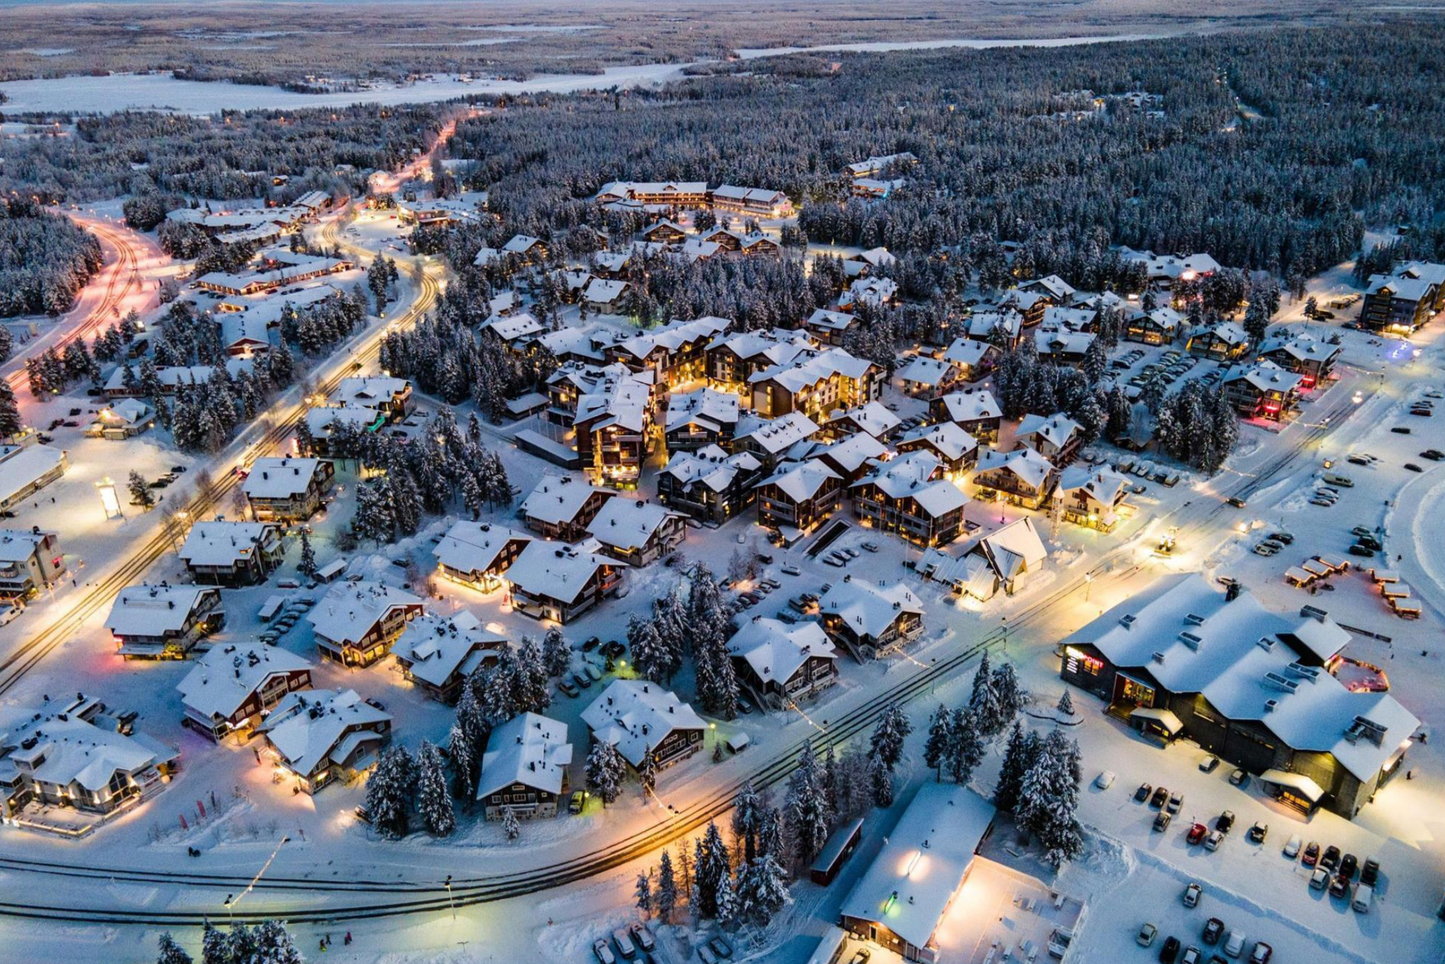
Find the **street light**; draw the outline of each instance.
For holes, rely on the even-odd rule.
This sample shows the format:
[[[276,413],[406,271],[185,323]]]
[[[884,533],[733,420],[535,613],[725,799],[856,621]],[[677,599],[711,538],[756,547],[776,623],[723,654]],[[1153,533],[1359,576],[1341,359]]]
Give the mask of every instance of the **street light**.
[[[452,885],[452,875],[448,874],[444,882],[448,893],[449,905],[451,909],[453,921],[456,921],[456,910],[453,898]]]

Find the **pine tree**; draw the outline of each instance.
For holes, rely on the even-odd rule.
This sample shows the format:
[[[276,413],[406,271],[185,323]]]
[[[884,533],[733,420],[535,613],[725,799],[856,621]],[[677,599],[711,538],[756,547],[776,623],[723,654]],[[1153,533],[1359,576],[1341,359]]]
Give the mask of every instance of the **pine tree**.
[[[700,916],[706,918],[718,917],[721,909],[719,902],[722,895],[722,889],[726,887],[731,897],[731,873],[728,851],[715,822],[710,822],[699,845],[697,862],[694,871],[694,889],[697,896],[696,909]]]
[[[532,638],[524,636],[516,652],[514,683],[516,687],[515,700],[518,712],[542,713],[550,706],[551,694],[547,684],[549,676],[541,647]]]
[[[828,810],[821,770],[810,744],[805,744],[800,755],[798,767],[790,778],[786,800],[787,821],[794,833],[794,858],[797,865],[809,864],[821,849],[829,833],[831,815]]]
[[[1075,710],[1070,692],[1066,687],[1056,705],[1056,710],[1060,716],[1066,719],[1071,718],[1075,715]]]
[[[996,679],[991,670],[988,652],[985,648],[974,678],[969,705],[980,733],[986,737],[1000,732],[1008,721],[1004,718],[997,691],[995,687]]]
[[[653,899],[650,876],[651,868],[646,872],[638,874],[634,892],[635,896],[635,905],[645,919],[649,916],[652,908]]]
[[[645,751],[641,764],[638,769],[639,781],[643,798],[654,794],[657,774],[657,763],[655,755],[649,745]]]
[[[157,959],[157,964],[192,964],[192,959],[189,954],[176,943],[169,932],[163,932],[159,939],[159,955]]]
[[[950,773],[955,782],[962,784],[967,783],[975,769],[984,757],[984,744],[971,711],[966,709],[960,709],[954,712],[951,728],[951,742],[948,762]]]
[[[889,808],[894,803],[894,792],[891,769],[882,757],[876,755],[872,756],[870,775],[872,792],[875,805],[882,808]]]
[[[1038,837],[1047,861],[1057,869],[1066,861],[1075,858],[1083,849],[1082,828],[1076,815],[1081,774],[1078,744],[1056,727],[1042,742],[1037,758],[1024,776],[1021,786],[1021,800],[1018,810],[1019,823]]]
[[[567,671],[571,664],[572,651],[559,629],[553,626],[545,633],[542,643],[542,657],[546,673],[551,677],[561,676]]]
[[[948,759],[952,742],[952,715],[945,705],[940,704],[930,719],[930,725],[924,752],[924,761],[927,766],[935,770],[936,781],[941,781],[942,767]]]
[[[653,682],[661,683],[666,679],[671,668],[671,654],[664,645],[653,622],[640,618],[637,614],[633,614],[630,619],[627,632],[627,637],[634,667],[643,676]]]
[[[992,672],[991,687],[995,695],[998,712],[998,716],[990,730],[984,734],[989,739],[999,734],[1009,725],[1024,706],[1026,696],[1018,680],[1013,664],[1005,662]]]
[[[254,947],[251,958],[237,957],[237,964],[243,961],[249,961],[255,964],[303,964],[303,958],[282,921],[272,919],[264,921],[253,929],[252,936]]]
[[[303,527],[300,538],[300,560],[298,566],[298,572],[302,575],[308,577],[314,577],[317,571],[317,565],[314,550],[310,540],[309,531]]]
[[[425,828],[432,836],[441,837],[450,835],[455,828],[455,815],[451,798],[448,792],[441,755],[436,747],[428,741],[422,740],[416,756],[417,780],[417,806]]]
[[[202,964],[230,964],[230,957],[227,937],[224,933],[206,921],[203,928],[202,939]]]
[[[1016,812],[1020,802],[1024,776],[1034,764],[1038,752],[1039,738],[1031,731],[1026,733],[1020,723],[1015,721],[1005,752],[994,794],[995,807],[1006,812]]]
[[[793,900],[787,886],[786,873],[771,854],[764,854],[746,862],[739,870],[737,888],[742,915],[760,928],[768,926],[775,914]]]
[[[884,763],[891,772],[901,757],[906,737],[911,733],[912,725],[899,704],[895,702],[888,705],[884,710],[872,735],[870,744],[873,755]]]
[[[664,849],[659,861],[658,882],[655,900],[658,919],[663,923],[668,923],[675,908],[677,896],[677,887],[669,851]]]
[[[405,836],[409,830],[409,814],[416,787],[415,769],[411,756],[403,746],[393,745],[382,750],[379,760],[367,783],[366,804],[373,825],[385,836],[395,839]]]
[[[626,766],[621,755],[611,743],[599,740],[592,748],[585,765],[587,788],[603,800],[604,807],[615,801],[620,793]]]
[[[0,439],[9,438],[18,434],[23,430],[23,422],[19,413],[18,404],[14,391],[8,380],[0,379]]]
[[[756,856],[758,837],[765,811],[763,798],[756,791],[751,781],[744,784],[735,797],[731,821],[731,827],[735,841],[735,847],[742,847],[743,859],[749,862]]]
[[[770,807],[764,812],[761,822],[758,840],[758,854],[764,856],[770,855],[780,863],[784,860],[787,849],[785,845],[785,830],[781,811],[776,807]]]
[[[716,917],[725,929],[734,929],[742,918],[742,906],[737,894],[734,882],[730,872],[726,868],[717,880],[715,899],[716,909]]]
[[[129,475],[127,486],[133,504],[139,505],[143,511],[149,511],[156,503],[155,496],[139,472],[132,470]]]
[[[510,841],[516,840],[520,836],[521,830],[520,824],[513,807],[505,807],[503,817],[503,827],[506,838]]]

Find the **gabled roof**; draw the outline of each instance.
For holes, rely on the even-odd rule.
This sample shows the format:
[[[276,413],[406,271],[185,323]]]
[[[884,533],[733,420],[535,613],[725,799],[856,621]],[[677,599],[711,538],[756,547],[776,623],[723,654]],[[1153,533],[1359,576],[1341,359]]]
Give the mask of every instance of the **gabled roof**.
[[[1234,370],[1225,376],[1223,383],[1227,384],[1241,380],[1246,381],[1258,391],[1287,393],[1296,390],[1302,380],[1302,375],[1288,371],[1268,361],[1263,361],[1257,365],[1241,370]]]
[[[980,473],[992,470],[1006,470],[1034,489],[1041,487],[1054,470],[1053,463],[1033,449],[1025,447],[1007,452],[990,449],[983,452],[977,464],[977,469]]]
[[[973,436],[951,420],[939,423],[921,425],[897,437],[896,442],[900,445],[913,442],[920,442],[938,451],[945,459],[955,460],[978,448],[978,442]]]
[[[189,566],[231,566],[255,554],[271,536],[279,543],[280,527],[273,523],[245,522],[216,520],[198,522],[193,525],[177,556]]]
[[[1209,331],[1215,338],[1231,346],[1245,344],[1250,340],[1248,334],[1240,324],[1233,322],[1222,322]]]
[[[1082,489],[1093,499],[1107,506],[1114,506],[1123,497],[1130,483],[1126,477],[1110,469],[1098,469],[1089,465],[1075,464],[1063,470],[1057,491],[1063,496]]]
[[[813,311],[806,323],[809,327],[822,328],[837,331],[843,330],[856,322],[856,316],[851,314],[840,311],[818,308]]]
[[[869,460],[883,458],[888,450],[877,438],[865,432],[861,432],[827,445],[816,444],[808,449],[807,456],[824,459],[850,475],[861,467]]]
[[[1031,440],[1040,439],[1047,441],[1057,448],[1062,448],[1078,435],[1081,429],[1078,423],[1063,413],[1056,413],[1048,416],[1029,414],[1022,419],[1015,433],[1015,438],[1026,444]]]
[[[902,420],[878,401],[871,401],[859,407],[844,411],[834,409],[824,426],[845,420],[852,422],[862,431],[876,438],[880,438],[897,428]]]
[[[703,729],[706,724],[690,705],[681,701],[674,693],[648,681],[633,679],[616,679],[583,711],[582,718],[597,740],[613,744],[627,761],[635,767],[641,766],[645,753],[654,748],[674,729]]]
[[[790,626],[774,618],[757,616],[742,626],[727,642],[728,653],[744,659],[763,682],[784,683],[812,657],[837,659],[833,645],[820,625],[815,622],[805,622]]]
[[[214,647],[197,660],[196,664],[177,686],[185,705],[206,719],[228,719],[269,680],[275,676],[313,668],[310,662],[279,647],[230,645]]]
[[[819,431],[819,426],[810,418],[797,410],[771,420],[751,416],[739,423],[736,433],[737,440],[748,439],[768,454],[781,454],[796,443],[810,437]]]
[[[292,771],[306,776],[314,772],[334,753],[349,729],[356,728],[380,731],[393,717],[366,701],[354,690],[315,690],[291,693],[284,698],[258,728]]]
[[[112,606],[106,625],[115,636],[160,636],[167,632],[178,632],[183,628],[190,614],[203,598],[218,592],[214,587],[192,586],[158,586],[141,584],[123,589]]]
[[[459,670],[465,676],[481,665],[486,651],[499,651],[508,647],[505,636],[488,631],[470,611],[463,609],[449,615],[433,612],[425,612],[413,619],[394,644],[393,653],[399,660],[408,663],[411,675],[433,686],[441,687]]]
[[[1325,362],[1338,356],[1342,351],[1342,346],[1327,344],[1303,333],[1292,336],[1287,332],[1282,335],[1267,339],[1259,346],[1259,354],[1264,355],[1282,353],[1297,361],[1312,361]]]
[[[942,470],[942,463],[932,451],[920,450],[877,464],[873,474],[852,484],[852,489],[872,484],[891,499],[913,499],[922,510],[935,518],[964,507],[969,500],[955,484],[938,477]]]
[[[511,316],[495,315],[491,316],[479,327],[479,331],[491,331],[504,342],[510,342],[540,334],[546,331],[545,327],[531,312],[520,312]]]
[[[522,503],[520,509],[522,516],[548,524],[556,525],[572,522],[590,498],[598,494],[608,498],[618,495],[615,491],[592,487],[585,481],[569,475],[549,474],[543,476],[537,485]]]
[[[600,544],[624,551],[639,549],[645,545],[670,518],[680,518],[679,514],[671,511],[661,505],[623,497],[608,500],[586,529]]]
[[[783,494],[796,503],[803,502],[813,498],[832,480],[841,480],[841,476],[821,460],[813,459],[803,462],[783,462],[772,475],[756,484],[760,486],[775,485]]]
[[[676,479],[685,486],[699,483],[716,492],[723,492],[732,484],[738,473],[757,471],[762,465],[750,452],[742,451],[728,456],[718,445],[708,445],[694,452],[676,452],[661,472]]]
[[[1013,578],[1021,572],[1036,569],[1047,557],[1048,551],[1031,518],[1023,517],[979,539],[965,551],[965,555],[981,555],[989,561],[1001,579],[1006,581]]]
[[[506,573],[504,578],[513,586],[533,595],[545,596],[566,603],[573,602],[600,568],[622,566],[616,560],[570,546],[563,546],[552,542],[533,541],[526,546]]]
[[[933,386],[941,384],[954,370],[953,364],[946,360],[936,359],[927,355],[916,355],[896,374],[903,381]]]
[[[535,246],[544,243],[538,238],[521,234],[516,234],[504,245],[502,250],[507,253],[525,254]]]
[[[133,776],[156,764],[175,759],[179,754],[142,733],[126,736],[119,732],[112,721],[107,725],[99,725],[75,713],[50,710],[34,714],[9,732],[0,732],[0,748],[12,748],[7,760],[27,763],[35,781],[67,788],[73,783],[90,792],[105,791],[117,771]]]
[[[1009,337],[1017,337],[1021,329],[1023,319],[1021,314],[1012,308],[999,308],[999,309],[975,311],[969,318],[967,329],[969,337],[982,340],[990,340],[996,328],[1002,328]]]
[[[865,580],[846,577],[826,592],[818,602],[822,614],[836,614],[844,620],[855,635],[877,637],[887,630],[900,615],[907,614],[923,615],[924,609],[918,598],[902,582],[888,587]]]
[[[943,360],[953,364],[972,367],[981,364],[986,355],[991,352],[996,353],[1000,350],[987,341],[970,338],[958,338],[952,342],[944,353]]]
[[[323,460],[315,458],[294,458],[261,457],[254,461],[242,487],[246,495],[251,498],[283,499],[304,494],[308,489]]]
[[[707,429],[715,431],[726,426],[735,426],[739,419],[740,401],[737,395],[708,388],[703,388],[690,392],[670,395],[666,417],[666,431],[670,432],[677,428],[696,423]]]
[[[1422,277],[1375,274],[1371,275],[1366,293],[1372,296],[1388,290],[1393,298],[1405,301],[1419,301],[1429,296],[1438,285]]]
[[[421,607],[422,600],[409,592],[375,581],[360,581],[334,584],[316,607],[305,616],[319,635],[337,643],[356,643],[391,611],[399,607]]]
[[[629,286],[628,282],[621,280],[605,279],[593,277],[588,283],[582,297],[589,302],[599,304],[612,304]]]
[[[855,357],[842,348],[834,347],[821,352],[800,354],[790,365],[776,365],[753,374],[749,379],[750,384],[773,381],[786,391],[793,393],[837,375],[860,380],[876,367],[871,361]]]
[[[949,393],[941,397],[941,402],[949,420],[956,422],[967,422],[992,418],[1001,418],[1001,409],[991,392],[985,390]]]
[[[502,525],[461,520],[453,524],[432,551],[440,563],[460,572],[485,572],[492,568],[497,559],[508,546],[517,541],[530,542],[533,536]]]
[[[1017,287],[1024,289],[1036,288],[1041,289],[1057,299],[1064,300],[1076,293],[1076,289],[1055,274],[1050,275],[1021,282]]]
[[[567,725],[561,721],[527,711],[501,724],[491,731],[484,756],[475,798],[481,800],[516,783],[555,795],[560,794],[564,777],[573,757],[573,747],[567,740]]]

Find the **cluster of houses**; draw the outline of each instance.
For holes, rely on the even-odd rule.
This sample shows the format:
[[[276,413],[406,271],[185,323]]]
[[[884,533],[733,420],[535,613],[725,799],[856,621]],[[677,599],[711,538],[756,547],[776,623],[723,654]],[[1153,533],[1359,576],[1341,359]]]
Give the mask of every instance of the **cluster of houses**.
[[[313,453],[327,458],[332,452],[332,436],[339,426],[344,426],[357,432],[372,433],[384,432],[402,436],[415,435],[424,422],[417,414],[412,384],[406,379],[383,375],[350,376],[341,380],[329,397],[308,399],[311,404],[304,417],[312,440]]]
[[[323,211],[333,205],[333,199],[323,191],[310,191],[300,196],[288,205],[273,207],[246,208],[229,211],[214,212],[208,208],[179,208],[166,213],[170,222],[193,225],[222,245],[246,244],[268,245],[297,230],[303,225],[314,220]]]
[[[1427,262],[1412,261],[1401,264],[1389,275],[1379,274],[1371,275],[1363,300],[1358,323],[1364,329],[1380,333],[1407,336],[1425,325],[1445,309],[1445,265]]]
[[[270,247],[258,251],[242,272],[207,272],[195,280],[194,285],[202,290],[228,297],[246,296],[272,292],[322,277],[350,270],[356,263],[344,257],[318,256],[296,253],[284,247]]]
[[[609,210],[642,213],[665,214],[675,209],[708,208],[718,211],[771,219],[790,217],[793,212],[793,203],[782,191],[723,184],[710,189],[705,182],[669,181],[663,182],[613,181],[603,186],[593,199]]]

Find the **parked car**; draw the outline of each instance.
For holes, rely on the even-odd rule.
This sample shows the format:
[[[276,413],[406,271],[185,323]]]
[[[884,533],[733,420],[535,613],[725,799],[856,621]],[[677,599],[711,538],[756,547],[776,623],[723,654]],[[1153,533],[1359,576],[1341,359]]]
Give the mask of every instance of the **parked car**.
[[[1302,846],[1302,838],[1297,834],[1291,836],[1285,844],[1282,851],[1284,856],[1293,859],[1297,857]]]
[[[1419,453],[1422,458],[1433,461],[1440,461],[1445,460],[1445,452],[1431,448]]]
[[[1184,796],[1183,792],[1178,791],[1171,793],[1166,808],[1167,812],[1172,815],[1178,813],[1182,807]]]
[[[578,686],[583,689],[590,688],[593,681],[586,672],[580,671],[572,673],[572,681]]]
[[[1319,862],[1320,849],[1319,844],[1314,841],[1309,841],[1305,847],[1301,859],[1303,865],[1309,867],[1315,866]]]
[[[865,947],[859,947],[849,962],[849,964],[866,964],[869,960],[871,956],[870,950]]]
[[[1294,537],[1291,533],[1284,531],[1278,531],[1271,533],[1268,537],[1269,539],[1288,545],[1293,543]]]
[[[1414,463],[1405,463],[1404,468],[1409,471],[1416,472],[1423,472],[1423,469]]]
[[[1348,893],[1350,883],[1349,879],[1342,874],[1336,874],[1330,882],[1329,891],[1331,896],[1339,897],[1344,896]]]
[[[1319,861],[1319,865],[1333,871],[1339,866],[1341,851],[1336,845],[1329,845],[1325,850],[1323,855]]]
[[[783,573],[793,576],[797,576],[801,575],[801,569],[795,565],[789,564],[783,564],[780,568]]]
[[[558,685],[558,689],[570,698],[574,698],[579,695],[579,689],[570,682],[564,679],[559,681]]]
[[[623,958],[629,960],[636,957],[637,951],[636,946],[632,940],[631,936],[626,929],[620,928],[613,932],[613,938],[619,952]]]
[[[1161,964],[1175,964],[1180,950],[1180,941],[1175,936],[1170,936],[1165,941],[1161,947],[1158,958]]]
[[[1150,800],[1150,807],[1161,808],[1167,803],[1169,797],[1169,792],[1165,787],[1161,786],[1154,790],[1153,794]]]
[[[1140,946],[1149,947],[1153,942],[1157,934],[1157,927],[1151,923],[1146,922],[1142,924],[1136,936],[1136,941]]]
[[[1377,859],[1371,857],[1366,859],[1360,870],[1360,882],[1371,887],[1375,886],[1378,880],[1380,866]]]
[[[1268,964],[1272,956],[1272,946],[1266,942],[1258,941],[1254,946],[1249,959],[1250,964]]]
[[[1246,938],[1245,934],[1238,930],[1232,930],[1229,934],[1224,947],[1225,953],[1230,957],[1239,957],[1243,951],[1244,945]]]
[[[1211,946],[1217,944],[1224,931],[1224,923],[1218,917],[1211,917],[1203,928],[1202,939],[1204,943]]]
[[[1202,841],[1207,832],[1207,827],[1201,823],[1194,823],[1186,834],[1187,843],[1191,845],[1197,845]]]
[[[1329,871],[1322,867],[1317,867],[1312,871],[1309,883],[1310,888],[1316,890],[1324,890],[1330,882],[1331,878]]]
[[[1094,782],[1094,785],[1101,790],[1105,790],[1112,786],[1115,779],[1115,775],[1112,771],[1104,770],[1099,773]]]
[[[1208,833],[1205,838],[1204,845],[1205,849],[1212,852],[1217,850],[1224,840],[1224,834],[1216,829]]]
[[[1229,781],[1232,785],[1244,787],[1248,782],[1249,776],[1248,772],[1242,768],[1236,768],[1230,773]]]
[[[1248,835],[1250,842],[1261,843],[1267,838],[1268,832],[1268,825],[1263,821],[1256,821],[1250,829]]]
[[[616,958],[605,939],[599,939],[593,942],[592,948],[599,964],[616,964]]]
[[[1225,501],[1229,505],[1238,508],[1245,508],[1247,504],[1246,499],[1239,497],[1230,497]]]
[[[1134,794],[1134,798],[1135,802],[1144,802],[1148,800],[1153,789],[1151,784],[1146,782],[1141,784]]]
[[[717,964],[717,957],[705,943],[697,946],[697,955],[701,964]]]
[[[1200,964],[1202,957],[1202,951],[1196,946],[1188,946],[1180,960],[1180,964]]]
[[[1411,428],[1407,426],[1395,426],[1390,429],[1391,433],[1407,435],[1411,434]]]
[[[1372,535],[1362,535],[1357,537],[1357,542],[1365,547],[1375,551],[1381,551],[1383,547],[1382,544],[1376,536]]]
[[[1349,879],[1353,880],[1357,873],[1358,869],[1358,859],[1353,853],[1344,854],[1339,867],[1339,873]]]
[[[585,804],[585,793],[581,790],[573,790],[569,796],[568,809],[569,814],[576,815],[581,814]]]
[[[1184,890],[1182,896],[1183,905],[1189,908],[1193,908],[1197,906],[1202,894],[1202,887],[1198,882],[1190,881]]]
[[[652,951],[655,946],[655,942],[650,932],[644,923],[639,922],[631,925],[630,929],[632,937],[643,950],[648,952]]]
[[[720,957],[726,958],[732,956],[733,950],[728,942],[721,936],[715,936],[708,943],[712,950]]]
[[[1156,832],[1162,832],[1166,831],[1172,818],[1168,812],[1164,810],[1160,810],[1156,815],[1153,822],[1153,830]]]
[[[1231,810],[1224,810],[1216,820],[1216,829],[1223,833],[1229,833],[1235,821],[1235,816]]]
[[[1365,914],[1370,912],[1374,887],[1363,884],[1357,884],[1351,902],[1351,907],[1355,912]]]
[[[1360,543],[1354,543],[1347,548],[1350,554],[1362,557],[1373,557],[1376,551]]]

